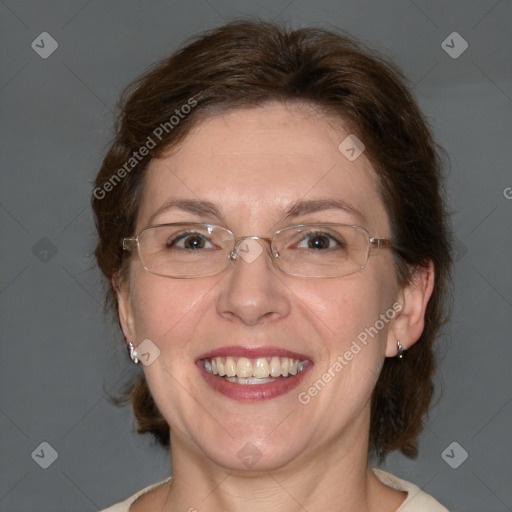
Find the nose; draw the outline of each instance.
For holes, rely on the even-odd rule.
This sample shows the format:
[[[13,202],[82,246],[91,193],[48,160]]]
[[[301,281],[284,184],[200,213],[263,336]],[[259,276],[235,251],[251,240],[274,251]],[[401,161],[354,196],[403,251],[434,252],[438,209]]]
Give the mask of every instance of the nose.
[[[286,317],[290,311],[290,303],[288,291],[277,272],[273,264],[268,243],[263,239],[256,237],[245,237],[238,240],[231,257],[233,261],[226,277],[222,280],[223,286],[218,298],[217,307],[218,313],[223,317],[252,326]]]

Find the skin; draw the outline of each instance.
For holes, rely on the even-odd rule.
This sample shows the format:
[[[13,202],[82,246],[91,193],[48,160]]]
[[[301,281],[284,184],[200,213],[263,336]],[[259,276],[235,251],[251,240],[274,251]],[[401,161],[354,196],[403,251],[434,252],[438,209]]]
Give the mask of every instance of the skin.
[[[191,279],[174,279],[157,276],[145,271],[135,253],[130,263],[129,281],[118,289],[121,323],[126,338],[136,345],[148,337],[160,348],[160,356],[144,370],[153,397],[171,428],[173,481],[143,496],[132,505],[131,511],[157,510],[239,511],[342,510],[346,512],[396,511],[407,495],[383,485],[367,467],[371,394],[385,358],[396,356],[398,339],[406,349],[416,342],[423,330],[425,309],[433,287],[433,268],[417,270],[413,283],[401,290],[397,283],[390,250],[374,249],[364,270],[349,276],[327,279],[311,279],[288,276],[276,269],[266,251],[251,264],[240,259],[220,275]],[[363,226],[375,237],[390,238],[389,220],[377,189],[376,175],[364,153],[351,163],[337,148],[349,133],[341,123],[322,115],[311,106],[297,103],[230,111],[204,119],[167,157],[151,162],[144,186],[137,223],[137,233],[147,225],[174,222],[210,222],[230,229],[238,236],[254,235],[265,237],[286,226],[311,222],[338,222]],[[250,347],[278,346],[308,355],[315,365],[298,388],[273,400],[248,403],[234,400],[212,390],[202,377],[194,362],[203,353],[229,344]],[[374,324],[397,301],[403,308],[306,406],[298,402],[297,395],[318,380],[349,347],[358,334]],[[360,219],[347,210],[331,209],[287,219],[284,214],[293,202],[316,199],[340,199],[362,214]],[[212,201],[222,211],[219,218],[172,209],[150,219],[167,200],[175,198]],[[262,455],[256,465],[248,469],[236,453],[250,441]]]

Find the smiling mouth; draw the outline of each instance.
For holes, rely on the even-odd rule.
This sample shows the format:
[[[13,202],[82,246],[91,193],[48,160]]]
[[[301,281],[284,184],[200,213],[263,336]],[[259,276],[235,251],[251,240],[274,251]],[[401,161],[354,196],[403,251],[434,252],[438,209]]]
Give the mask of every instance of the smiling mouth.
[[[229,356],[219,356],[203,359],[200,362],[206,372],[215,376],[222,377],[229,382],[246,385],[258,385],[270,383],[280,380],[288,379],[303,372],[311,361],[277,356],[273,356],[253,358]]]

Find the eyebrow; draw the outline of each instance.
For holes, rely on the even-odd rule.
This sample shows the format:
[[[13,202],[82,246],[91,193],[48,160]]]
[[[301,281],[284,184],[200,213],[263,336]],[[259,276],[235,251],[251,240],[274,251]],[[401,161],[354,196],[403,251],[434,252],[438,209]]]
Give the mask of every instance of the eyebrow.
[[[284,218],[292,218],[307,214],[333,209],[342,210],[354,216],[359,220],[365,220],[365,216],[350,204],[340,200],[328,199],[320,199],[314,200],[300,201],[293,203],[287,211]]]
[[[365,219],[364,215],[348,203],[339,200],[329,199],[319,199],[315,200],[303,200],[291,203],[281,220],[289,218],[295,218],[304,215],[332,209],[342,210],[352,215],[359,220],[364,221]],[[167,201],[153,213],[149,219],[148,224],[153,225],[154,219],[167,211],[175,209],[190,213],[199,217],[203,216],[215,217],[220,220],[222,216],[220,208],[212,202],[202,200],[182,199],[172,199]]]
[[[167,201],[151,215],[148,222],[151,226],[153,223],[155,218],[169,210],[176,209],[193,214],[197,216],[213,216],[221,219],[222,215],[219,208],[212,202],[200,200],[182,199],[172,199]]]

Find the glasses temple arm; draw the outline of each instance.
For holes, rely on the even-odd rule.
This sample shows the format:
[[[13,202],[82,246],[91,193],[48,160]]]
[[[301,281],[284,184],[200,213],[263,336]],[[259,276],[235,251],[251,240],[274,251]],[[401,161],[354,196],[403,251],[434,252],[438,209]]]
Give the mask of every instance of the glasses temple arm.
[[[393,248],[391,240],[371,237],[370,240],[371,245],[375,246],[376,247],[386,247]]]
[[[124,238],[123,241],[122,246],[123,250],[131,251],[137,244],[138,243],[138,239],[136,238]]]

